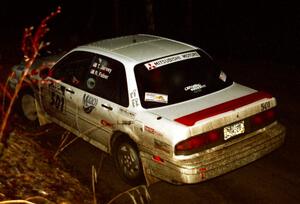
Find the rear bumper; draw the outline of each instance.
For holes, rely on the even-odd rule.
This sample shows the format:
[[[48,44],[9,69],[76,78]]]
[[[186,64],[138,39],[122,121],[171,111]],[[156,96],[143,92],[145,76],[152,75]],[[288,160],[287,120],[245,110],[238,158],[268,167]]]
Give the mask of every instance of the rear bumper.
[[[275,122],[264,128],[238,138],[216,147],[198,153],[197,157],[191,158],[192,159],[182,157],[178,160],[172,161],[157,162],[152,160],[152,155],[142,152],[141,153],[141,157],[145,171],[145,176],[151,176],[176,184],[185,184],[197,183],[221,175],[245,165],[258,159],[274,150],[283,144],[285,136],[285,127],[277,122]]]

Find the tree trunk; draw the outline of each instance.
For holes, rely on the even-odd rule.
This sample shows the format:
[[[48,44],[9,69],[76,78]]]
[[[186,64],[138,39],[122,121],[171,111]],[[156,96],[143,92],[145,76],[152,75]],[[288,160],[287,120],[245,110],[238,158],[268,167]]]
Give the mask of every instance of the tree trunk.
[[[146,6],[146,12],[147,28],[147,32],[153,34],[155,31],[155,23],[154,19],[153,4],[153,0],[145,0]]]
[[[118,35],[120,32],[120,8],[119,10],[120,6],[120,0],[113,0],[113,8],[114,16],[113,23],[114,21],[113,29],[115,34]]]

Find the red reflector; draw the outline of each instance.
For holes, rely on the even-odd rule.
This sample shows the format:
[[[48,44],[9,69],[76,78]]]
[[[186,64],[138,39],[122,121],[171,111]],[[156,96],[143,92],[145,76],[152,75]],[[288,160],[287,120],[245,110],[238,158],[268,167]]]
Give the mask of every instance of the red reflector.
[[[160,158],[162,157],[155,155],[153,155],[153,160],[160,163],[164,162],[164,160]]]

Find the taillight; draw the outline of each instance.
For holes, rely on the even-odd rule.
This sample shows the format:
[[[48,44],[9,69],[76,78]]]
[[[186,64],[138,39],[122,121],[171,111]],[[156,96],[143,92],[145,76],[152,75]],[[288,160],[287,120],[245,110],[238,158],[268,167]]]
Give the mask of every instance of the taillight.
[[[220,134],[218,131],[214,130],[203,134],[192,137],[179,143],[175,146],[175,150],[176,154],[183,154],[187,152],[188,151],[198,150],[208,145],[218,141],[220,138]]]
[[[175,154],[178,155],[187,155],[195,153],[199,151],[199,150],[203,150],[215,146],[224,142],[224,132],[223,134],[224,127],[221,127],[220,128],[195,136],[192,137],[178,143],[175,147]],[[276,118],[275,107],[270,109],[252,116],[248,118],[243,119],[245,126],[245,131],[233,137],[232,139],[257,130],[274,122]],[[230,124],[229,124],[225,126],[226,127],[230,126]],[[236,123],[235,121],[233,124]]]
[[[250,120],[252,125],[257,126],[267,125],[269,123],[274,121],[275,119],[275,109],[273,108],[271,109],[270,109],[266,111],[260,113],[253,116],[252,116]]]

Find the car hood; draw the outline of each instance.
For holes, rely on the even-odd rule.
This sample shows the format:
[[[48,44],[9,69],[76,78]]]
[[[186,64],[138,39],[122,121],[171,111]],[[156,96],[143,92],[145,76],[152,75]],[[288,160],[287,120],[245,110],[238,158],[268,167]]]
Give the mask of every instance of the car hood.
[[[194,99],[180,103],[168,106],[165,106],[160,108],[150,109],[151,113],[161,116],[170,120],[175,120],[181,123],[179,119],[200,111],[207,110],[212,107],[237,99],[250,94],[257,92],[256,90],[244,86],[237,83],[233,83],[232,85],[226,88],[216,92]]]

